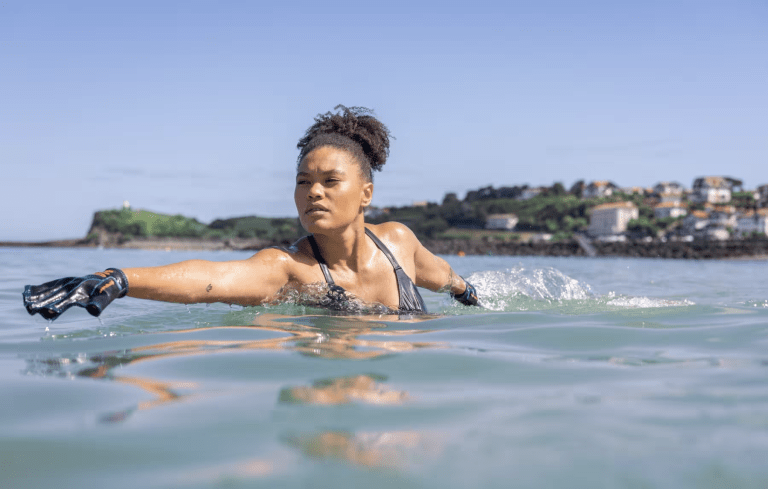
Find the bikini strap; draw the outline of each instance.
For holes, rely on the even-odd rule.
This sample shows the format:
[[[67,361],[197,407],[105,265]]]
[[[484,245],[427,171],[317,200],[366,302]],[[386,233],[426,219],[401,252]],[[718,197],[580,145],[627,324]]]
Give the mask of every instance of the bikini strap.
[[[328,268],[327,264],[321,254],[318,246],[313,236],[314,235],[309,235],[308,238],[310,244],[315,258],[319,264],[324,276],[327,283],[332,286],[336,284],[335,283],[331,276],[330,272]]]
[[[327,283],[330,285],[336,285],[332,278],[326,262],[322,256],[315,239],[313,235],[309,235],[308,238],[310,244],[315,258],[318,262],[320,266]],[[388,248],[384,244],[370,229],[366,228],[365,229],[366,234],[371,238],[374,243],[387,258],[393,267],[395,271],[402,268]]]
[[[374,235],[370,229],[364,228],[366,233],[383,253],[388,259],[395,270],[401,269],[399,264],[393,255],[385,245]]]

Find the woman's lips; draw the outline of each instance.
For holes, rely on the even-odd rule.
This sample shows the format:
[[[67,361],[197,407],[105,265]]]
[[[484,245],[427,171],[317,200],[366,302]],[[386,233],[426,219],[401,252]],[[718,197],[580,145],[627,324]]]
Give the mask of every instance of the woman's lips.
[[[319,206],[315,206],[308,208],[305,212],[305,214],[311,214],[321,212],[327,212],[327,209],[323,207]]]

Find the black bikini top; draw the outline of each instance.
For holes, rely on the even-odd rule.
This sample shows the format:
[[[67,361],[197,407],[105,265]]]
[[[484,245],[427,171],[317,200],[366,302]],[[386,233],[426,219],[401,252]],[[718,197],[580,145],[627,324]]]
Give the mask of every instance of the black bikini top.
[[[399,303],[398,312],[409,313],[423,313],[427,312],[423,299],[415,285],[402,268],[387,247],[366,227],[365,232],[389,260],[394,269],[399,292]],[[313,251],[314,256],[320,266],[326,281],[330,289],[329,294],[333,306],[339,307],[347,300],[345,290],[334,282],[327,265],[321,254],[317,244],[313,236],[309,234],[308,239]]]

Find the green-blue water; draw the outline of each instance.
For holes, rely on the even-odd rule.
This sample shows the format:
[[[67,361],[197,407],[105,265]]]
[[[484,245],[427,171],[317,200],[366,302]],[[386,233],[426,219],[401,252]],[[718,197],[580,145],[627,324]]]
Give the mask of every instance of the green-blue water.
[[[52,323],[27,315],[20,302],[23,285],[102,269],[163,264],[190,258],[221,260],[243,257],[238,253],[0,249],[0,488],[75,487],[413,487],[768,488],[768,262],[500,257],[445,257],[457,271],[475,283],[487,309],[481,311],[453,304],[440,294],[424,293],[428,308],[439,315],[423,321],[327,316],[321,311],[290,305],[268,308],[165,304],[127,298],[112,303],[99,320],[74,309]]]

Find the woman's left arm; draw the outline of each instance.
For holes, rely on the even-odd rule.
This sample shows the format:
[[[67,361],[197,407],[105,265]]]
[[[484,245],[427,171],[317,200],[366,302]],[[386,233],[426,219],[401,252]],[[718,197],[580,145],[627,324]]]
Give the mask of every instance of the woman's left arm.
[[[465,305],[480,306],[475,288],[462,277],[455,273],[447,262],[441,258],[434,255],[416,239],[416,249],[414,254],[416,269],[416,285],[435,291],[449,292],[451,297]]]
[[[453,271],[450,265],[443,259],[436,256],[423,246],[419,240],[409,228],[401,223],[389,222],[378,226],[405,254],[414,256],[415,276],[413,280],[416,285],[436,292],[448,292],[456,300],[466,305],[479,305],[476,292],[474,287]]]
[[[415,282],[417,286],[438,292],[449,292],[453,295],[460,295],[466,290],[467,284],[463,278],[454,272],[448,263],[443,259],[435,255],[428,250],[416,239],[414,257],[416,272]]]

